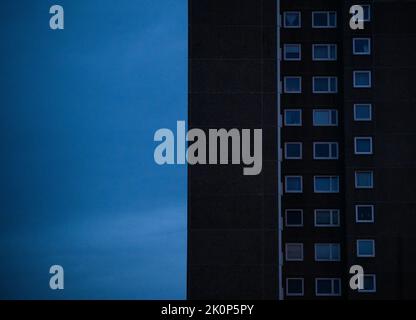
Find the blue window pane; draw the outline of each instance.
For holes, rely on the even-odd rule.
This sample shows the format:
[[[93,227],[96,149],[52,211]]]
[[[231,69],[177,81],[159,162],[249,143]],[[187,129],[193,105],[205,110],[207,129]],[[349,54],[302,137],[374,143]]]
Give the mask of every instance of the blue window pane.
[[[322,279],[317,281],[317,293],[320,294],[331,294],[332,292],[332,281],[329,279],[322,280]]]
[[[286,187],[288,191],[301,191],[302,186],[301,179],[300,177],[288,177],[286,181],[287,184]]]
[[[358,120],[370,120],[371,118],[371,106],[362,104],[363,105],[356,105],[355,108],[355,119]]]
[[[319,260],[329,260],[331,256],[331,250],[329,245],[317,245],[316,248],[316,259]]]
[[[370,51],[370,43],[369,39],[354,39],[354,52],[358,54],[363,54],[367,53],[367,55]]]
[[[328,48],[326,46],[322,45],[315,45],[314,48],[314,55],[315,59],[328,59]]]
[[[358,187],[371,187],[372,185],[372,173],[370,172],[358,172],[356,176],[357,181],[356,182],[358,183],[356,183]]]
[[[285,21],[284,25],[287,27],[299,27],[300,25],[300,14],[297,12],[287,12],[284,14],[285,20]]]
[[[340,260],[340,246],[336,245],[332,245],[332,259],[335,260]]]
[[[329,14],[329,25],[333,27],[337,26],[336,25],[336,13],[332,12],[330,13]]]
[[[285,59],[294,60],[299,60],[300,58],[300,45],[285,45],[284,49],[285,51]]]
[[[375,289],[375,280],[373,276],[364,276],[364,290],[369,291],[374,291]]]
[[[326,78],[315,78],[314,81],[314,90],[317,92],[325,92],[329,91],[328,83],[328,79]]]
[[[297,143],[290,143],[286,144],[286,156],[292,158],[300,158],[301,156],[301,145]]]
[[[331,45],[330,48],[330,57],[331,59],[335,59],[336,57],[336,47],[335,45]]]
[[[288,110],[285,113],[285,121],[286,125],[300,125],[301,123],[301,112],[297,110],[292,110],[294,111]]]
[[[333,92],[337,91],[337,79],[333,77],[331,77],[330,80],[330,91]]]
[[[355,72],[354,75],[354,85],[360,87],[369,87],[370,85],[370,73],[368,72]]]
[[[373,245],[373,241],[367,240],[360,240],[358,243],[358,251],[359,255],[367,256],[371,256],[374,255]]]
[[[372,221],[373,219],[373,210],[371,206],[361,206],[357,207],[357,217],[359,221]]]
[[[322,177],[317,177],[315,180],[315,189],[318,191],[329,191],[331,187],[331,185],[330,178]]]
[[[326,12],[319,12],[313,14],[313,20],[314,26],[319,27],[324,27],[328,25],[328,16]]]
[[[300,92],[301,90],[301,82],[300,78],[294,77],[288,77],[286,78],[285,79],[285,91],[288,92]]]
[[[337,279],[336,278],[333,282],[333,293],[336,294],[340,294],[340,281]]]
[[[335,225],[339,225],[339,216],[338,212],[333,212],[332,215],[332,223]]]
[[[371,140],[369,139],[362,139],[358,138],[360,139],[356,139],[356,152],[359,153],[371,153],[372,149],[371,144]]]
[[[331,219],[330,212],[329,210],[321,210],[316,212],[316,224],[321,225],[328,225],[331,223]]]

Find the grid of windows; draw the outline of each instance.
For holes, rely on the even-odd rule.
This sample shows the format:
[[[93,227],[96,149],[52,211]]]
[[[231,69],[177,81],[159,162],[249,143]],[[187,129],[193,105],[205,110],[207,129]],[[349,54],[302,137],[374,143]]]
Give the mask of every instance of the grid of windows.
[[[301,76],[283,75],[283,94],[303,93],[310,80],[312,87],[312,94],[321,99],[327,99],[320,94],[338,94],[338,81],[337,74],[331,74],[329,66],[338,60],[338,44],[318,40],[313,43],[285,43],[282,48],[282,59],[286,61],[301,61],[311,44],[312,61],[321,61],[313,65],[317,67],[327,62],[328,67],[314,73],[308,79]],[[314,160],[331,160],[336,161],[340,159],[340,146],[338,141],[343,141],[342,137],[331,136],[331,132],[336,132],[337,128],[324,128],[328,127],[337,127],[343,121],[338,119],[338,110],[325,105],[312,108],[312,116],[313,136],[307,143],[287,141],[283,141],[285,160],[302,159],[310,154],[310,141],[312,141],[312,155]],[[327,197],[319,194],[340,193],[340,177],[336,170],[329,174],[317,172],[312,176],[313,188],[316,197]],[[341,296],[341,281],[338,274],[329,275],[323,278],[315,278],[315,292],[317,296]],[[351,117],[357,126],[363,127],[372,121],[374,109],[370,101],[356,101],[348,112],[352,113]],[[311,13],[311,27],[315,29],[326,29],[337,28],[337,12],[323,9],[322,11],[308,11],[307,15]],[[329,209],[314,209],[314,227],[340,227],[340,209]],[[315,243],[315,261],[340,261],[340,243]],[[348,85],[358,89],[372,88],[373,84],[371,66],[364,67],[361,63],[358,69],[352,68],[352,78]],[[365,59],[373,53],[371,37],[358,35],[350,37],[354,59]],[[374,223],[375,208],[373,204],[358,203],[353,206],[354,213],[344,213],[350,217],[355,217],[355,223],[366,224]],[[304,193],[302,171],[297,173],[294,168],[301,168],[298,162],[293,161],[293,167],[289,167],[294,175],[284,175],[285,193]],[[357,189],[374,189],[374,172],[366,168],[353,168],[355,192],[364,192]],[[353,136],[354,154],[358,156],[355,160],[374,153],[373,136]],[[303,215],[303,209],[285,209],[285,227],[302,227],[308,223],[307,214]],[[371,239],[354,239],[356,243],[356,257],[375,257],[375,241]],[[298,277],[286,278],[286,296],[304,296],[304,279]],[[284,114],[284,127],[303,126],[301,109],[285,109]],[[286,243],[286,261],[302,261],[304,257],[303,243]],[[288,11],[283,13],[283,28],[301,28],[301,11]],[[359,292],[375,292],[375,275],[366,275],[364,288]],[[371,21],[371,5],[362,5],[364,12],[364,21]],[[304,115],[305,131],[310,128],[309,112]],[[328,95],[331,105],[339,97]],[[309,171],[304,184],[309,186]],[[356,90],[357,95],[366,92],[363,90]],[[370,190],[362,195],[371,195]],[[322,30],[321,32],[335,32],[330,30]],[[311,192],[307,186],[305,193]]]

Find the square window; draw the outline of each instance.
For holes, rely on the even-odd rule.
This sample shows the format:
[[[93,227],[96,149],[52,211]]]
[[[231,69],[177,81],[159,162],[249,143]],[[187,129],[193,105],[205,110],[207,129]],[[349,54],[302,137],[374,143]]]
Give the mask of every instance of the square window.
[[[286,109],[284,112],[284,120],[285,126],[301,126],[302,124],[302,111],[299,109]]]
[[[353,38],[353,54],[356,55],[370,55],[371,53],[371,39],[369,38]]]
[[[302,143],[298,142],[291,142],[289,143],[285,143],[285,158],[288,159],[302,159]]]
[[[301,45],[299,44],[284,44],[284,60],[288,60],[290,61],[292,60],[297,61],[301,60]]]
[[[318,227],[338,227],[340,224],[340,211],[337,209],[316,209],[315,212],[315,226]]]
[[[334,109],[314,109],[313,112],[313,126],[337,126],[338,124],[338,111]]]
[[[316,278],[315,280],[316,294],[318,296],[338,296],[341,294],[340,290],[341,284],[341,280],[338,278]]]
[[[286,281],[286,295],[289,296],[303,296],[304,292],[304,279],[302,278],[287,278]]]
[[[287,243],[286,246],[286,260],[289,261],[302,261],[303,259],[303,244],[301,243]]]
[[[356,216],[356,222],[359,223],[373,223],[374,221],[374,205],[357,205],[355,206]]]
[[[302,78],[298,76],[287,76],[289,77],[284,77],[284,92],[287,93],[301,93],[302,90],[301,85],[301,80]]]
[[[331,160],[338,159],[338,143],[334,142],[314,142],[313,145],[314,155],[314,159],[319,160]]]
[[[357,243],[357,257],[375,257],[375,241],[373,240],[366,240],[360,239],[362,240],[357,240],[356,245]]]
[[[355,154],[360,155],[368,155],[373,153],[372,148],[372,138],[370,137],[355,137],[354,140],[354,146]]]
[[[335,243],[319,243],[315,244],[315,261],[340,261],[340,244]]]
[[[335,44],[313,44],[312,49],[313,55],[312,57],[314,61],[333,61],[337,60],[337,45]]]
[[[301,26],[301,14],[300,12],[290,11],[286,11],[288,12],[284,12],[284,27],[287,28],[300,28]]]
[[[285,187],[286,193],[302,193],[303,186],[302,183],[302,176],[286,176],[285,179]]]
[[[299,227],[303,226],[303,210],[299,209],[287,209],[286,211],[285,209],[286,222],[286,226],[289,227]]]
[[[312,81],[313,89],[313,93],[337,93],[337,77],[329,76],[316,76],[318,77],[313,77],[313,83]]]
[[[371,104],[355,104],[354,107],[354,120],[357,121],[371,121],[372,119],[372,108]]]
[[[353,74],[353,82],[354,88],[371,88],[371,71],[354,71]]]
[[[337,176],[315,176],[314,179],[314,192],[317,193],[338,193],[339,191],[339,177]]]
[[[376,292],[376,275],[372,274],[365,274],[363,278],[364,282],[364,287],[365,288],[357,290],[360,292]]]
[[[358,189],[372,189],[373,187],[373,172],[371,171],[356,171],[355,174],[355,187]]]
[[[312,27],[315,28],[335,28],[336,26],[336,12],[334,11],[321,11],[317,12],[312,12]]]

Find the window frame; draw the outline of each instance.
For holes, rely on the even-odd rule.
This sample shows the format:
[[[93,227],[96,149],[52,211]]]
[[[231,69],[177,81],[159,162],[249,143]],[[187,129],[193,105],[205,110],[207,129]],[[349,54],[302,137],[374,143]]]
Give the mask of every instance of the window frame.
[[[303,176],[301,175],[286,175],[285,178],[285,193],[291,193],[298,194],[303,193]],[[299,178],[301,183],[300,186],[301,186],[300,191],[288,191],[287,186],[287,179],[290,178],[296,178],[294,177]]]
[[[301,160],[303,157],[303,143],[301,142],[285,142],[284,145],[284,151],[285,159],[288,160]],[[300,156],[298,157],[289,157],[287,153],[287,145],[289,144],[293,144],[300,145]]]
[[[319,262],[337,262],[341,261],[341,247],[340,243],[315,243],[314,246],[314,261]],[[319,259],[317,255],[317,247],[321,245],[322,246],[329,246],[330,248],[330,257],[327,259]],[[333,256],[333,248],[336,247],[338,248],[338,254],[339,258],[338,259],[334,259]]]
[[[315,94],[337,94],[338,92],[338,77],[336,76],[313,76],[312,79],[312,92]],[[318,79],[327,79],[328,85],[328,91],[316,91],[315,86],[315,80]],[[335,91],[331,91],[331,79],[335,79]]]
[[[315,278],[315,295],[318,296],[341,296],[341,278],[328,278],[318,277],[320,278]],[[331,293],[327,294],[328,293],[318,293],[318,284],[319,280],[331,280]],[[334,293],[335,284],[334,286],[334,284],[336,280],[338,283],[339,291],[338,293]]]
[[[373,138],[368,136],[357,136],[359,137],[354,137],[354,154],[357,155],[372,155],[373,153]],[[358,145],[357,142],[359,140],[365,140],[369,140],[370,144],[370,151],[366,152],[361,152],[357,150]]]
[[[354,37],[353,40],[353,55],[371,55],[371,38],[367,37]],[[356,51],[356,41],[359,40],[367,40],[368,44],[368,52],[360,52]]]
[[[304,278],[302,277],[287,277],[286,280],[286,296],[304,296]],[[289,293],[288,288],[289,290],[289,286],[288,284],[289,280],[297,280],[301,281],[302,285],[302,293]]]
[[[284,76],[283,81],[284,93],[287,94],[298,94],[302,93],[302,76]],[[287,87],[286,80],[290,78],[294,78],[299,79],[299,91],[287,91]]]
[[[376,257],[375,239],[357,239],[356,242],[356,256],[359,258],[372,258]],[[363,241],[371,241],[372,243],[372,251],[373,253],[369,255],[365,254],[360,254],[359,245],[360,241],[361,243]]]
[[[353,73],[353,88],[364,89],[372,88],[372,71],[370,70],[354,70]],[[358,74],[359,73],[367,73],[369,76],[369,84],[367,85],[358,85],[356,82],[356,74]]]
[[[288,242],[290,243],[285,243],[285,261],[291,262],[304,261],[304,244],[302,243],[298,243]],[[295,246],[299,246],[301,249],[301,257],[299,258],[293,259],[289,259],[288,256],[288,246],[292,246],[290,245]]]
[[[338,110],[336,109],[313,109],[312,112],[312,123],[314,127],[337,127],[339,122],[338,117]],[[329,112],[330,114],[329,120],[330,118],[332,121],[332,112],[335,112],[336,117],[336,123],[334,124],[318,124],[316,120],[315,113],[317,113],[318,112]]]
[[[337,52],[338,46],[337,48],[337,44],[324,44],[320,43],[322,44],[315,43],[317,44],[312,44],[312,60],[315,61],[337,61],[338,56]],[[324,59],[315,57],[315,47],[318,46],[327,46],[328,58],[324,58]],[[331,46],[335,46],[335,57],[332,59],[330,56],[330,48]]]
[[[303,122],[302,119],[302,109],[284,109],[284,126],[291,127],[301,127]],[[298,124],[288,124],[286,120],[287,119],[286,112],[289,112],[287,111],[292,111],[299,112],[300,116],[300,123]]]
[[[314,209],[314,226],[318,228],[333,228],[340,227],[340,209]],[[320,211],[329,211],[330,215],[330,224],[318,224],[317,221],[317,215],[319,212]],[[333,214],[336,213],[337,213],[338,217],[338,223],[336,224],[333,223]]]
[[[299,11],[284,11],[283,14],[283,28],[292,29],[296,29],[301,28],[302,22],[301,16],[301,12]],[[287,26],[286,23],[286,14],[288,14],[289,13],[294,13],[298,14],[299,18],[299,25],[295,26]]]
[[[356,206],[355,204],[355,209],[356,223],[374,223],[375,221],[375,207],[374,205],[366,204],[357,204]],[[372,216],[371,220],[360,220],[359,217],[358,212],[359,214],[359,209],[360,207],[364,207],[368,208],[369,207],[371,208],[371,212]]]
[[[313,159],[316,160],[338,160],[339,158],[339,146],[338,142],[332,142],[316,141],[318,142],[313,142]],[[328,145],[329,143],[329,153],[330,153],[328,157],[320,157],[316,156],[316,152],[315,147],[317,145]],[[334,157],[331,155],[332,151],[332,145],[336,145],[336,151],[337,149],[336,156]]]
[[[288,227],[302,227],[304,226],[303,215],[303,209],[285,209],[285,226]],[[288,224],[288,218],[287,220],[288,212],[290,212],[291,211],[296,211],[300,212],[301,218],[301,224]]]
[[[370,170],[357,170],[354,172],[355,176],[355,189],[373,189],[374,187],[374,171]],[[357,178],[359,173],[371,173],[371,186],[366,187],[360,186],[358,186],[358,180]]]
[[[339,176],[335,175],[316,175],[313,177],[314,189],[314,193],[323,194],[330,194],[339,193],[340,191],[340,180]],[[332,179],[337,178],[338,182],[338,186],[337,191],[317,191],[316,184],[316,179],[319,178],[329,178],[330,180],[330,186],[332,186]]]
[[[373,116],[372,113],[372,104],[370,103],[356,103],[355,105],[354,103],[353,109],[354,117],[354,121],[361,122],[368,122],[372,121]],[[368,106],[369,108],[369,118],[358,118],[357,115],[357,107],[359,107],[360,106]]]
[[[285,43],[283,46],[283,60],[286,61],[301,61],[302,59],[302,53],[301,44],[297,43]],[[289,46],[298,46],[299,48],[299,58],[293,59],[295,58],[287,58],[286,55],[286,48]]]
[[[338,22],[337,12],[335,11],[312,11],[312,28],[315,29],[333,29],[337,28]],[[325,26],[317,26],[315,23],[315,19],[314,15],[317,14],[321,14],[324,13],[327,15],[327,20],[328,24]],[[335,14],[335,25],[330,25],[330,13]]]

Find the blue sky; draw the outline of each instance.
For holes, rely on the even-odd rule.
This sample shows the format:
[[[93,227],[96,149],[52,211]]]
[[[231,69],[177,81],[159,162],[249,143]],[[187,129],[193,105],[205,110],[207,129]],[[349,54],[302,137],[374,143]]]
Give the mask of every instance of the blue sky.
[[[62,0],[58,1],[6,0],[1,3],[0,19],[2,46],[0,111],[1,191],[0,220],[0,298],[41,299],[181,299],[185,298],[186,272],[186,166],[157,166],[153,159],[153,133],[160,128],[176,128],[176,121],[187,119],[187,0]],[[65,12],[65,31],[49,30],[49,7],[54,4],[63,5]],[[49,290],[49,266],[61,264],[65,271],[65,291]]]

